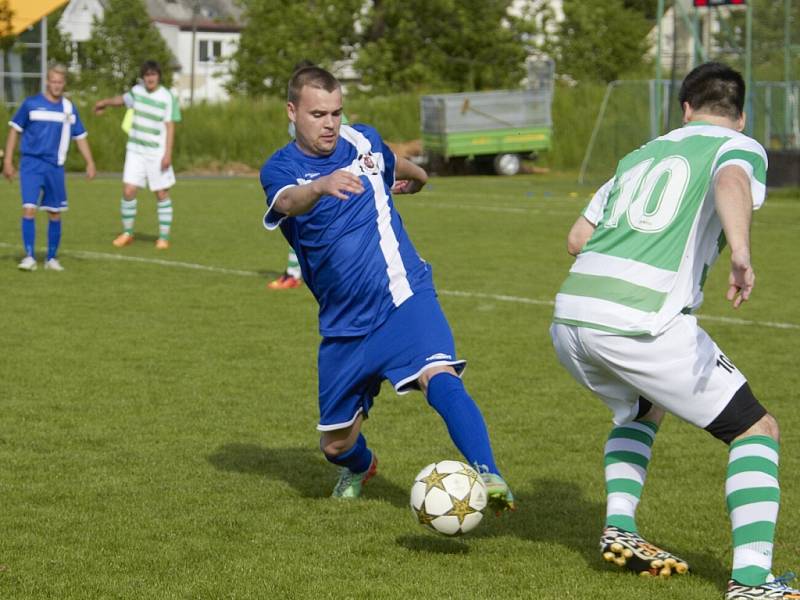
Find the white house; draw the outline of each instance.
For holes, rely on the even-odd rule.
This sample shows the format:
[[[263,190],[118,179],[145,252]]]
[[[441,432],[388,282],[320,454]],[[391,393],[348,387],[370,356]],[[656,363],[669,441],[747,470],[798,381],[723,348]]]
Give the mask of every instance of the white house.
[[[216,102],[226,100],[228,96],[223,86],[230,73],[231,58],[237,47],[242,27],[242,10],[234,0],[144,0],[147,11],[154,25],[160,32],[171,52],[177,66],[173,90],[183,104],[191,100]],[[81,43],[89,39],[94,18],[102,18],[106,4],[103,0],[70,0],[58,24],[59,29],[71,37],[77,57]]]

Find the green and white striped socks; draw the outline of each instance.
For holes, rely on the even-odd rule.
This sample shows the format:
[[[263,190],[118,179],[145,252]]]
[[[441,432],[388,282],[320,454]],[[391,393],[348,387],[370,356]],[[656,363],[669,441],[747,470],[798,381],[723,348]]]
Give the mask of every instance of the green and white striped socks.
[[[635,421],[613,428],[605,446],[605,472],[607,500],[606,526],[614,526],[630,532],[637,532],[635,513],[641,496],[655,436],[658,430],[658,425],[649,421]]]
[[[780,492],[778,480],[778,459],[779,443],[767,436],[755,435],[734,442],[730,447],[726,484],[726,499],[733,532],[733,568],[731,578],[744,585],[757,586],[765,582],[771,570],[774,533],[780,501]]]
[[[157,209],[159,225],[159,238],[169,240],[171,226],[173,219],[173,210],[171,200],[170,198],[165,198],[164,200],[157,203]]]
[[[300,268],[296,253],[292,250],[290,250],[288,256],[288,261],[286,271],[288,275],[297,279],[301,279],[302,277],[301,268]]]
[[[137,199],[127,200],[123,197],[121,200],[121,216],[123,231],[133,236],[134,229],[134,225],[137,212]]]

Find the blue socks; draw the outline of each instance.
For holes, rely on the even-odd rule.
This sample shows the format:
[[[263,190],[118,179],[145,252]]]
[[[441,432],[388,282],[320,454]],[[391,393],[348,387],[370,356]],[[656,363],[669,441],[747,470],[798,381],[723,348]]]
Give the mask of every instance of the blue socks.
[[[34,257],[35,231],[35,218],[30,218],[22,217],[21,223],[22,239],[25,252],[27,256]]]
[[[451,438],[458,449],[472,466],[477,466],[479,470],[499,474],[493,455],[486,425],[479,408],[468,394],[460,378],[449,373],[440,373],[433,376],[428,383],[427,398],[428,402],[444,420]]]
[[[47,260],[49,260],[56,257],[57,251],[60,243],[61,233],[61,219],[57,220],[50,220],[48,230],[48,247]]]
[[[369,468],[373,458],[372,451],[367,447],[366,438],[360,433],[355,443],[350,449],[343,453],[336,456],[332,456],[325,454],[326,459],[331,463],[348,468],[352,473],[361,473],[366,472]]]

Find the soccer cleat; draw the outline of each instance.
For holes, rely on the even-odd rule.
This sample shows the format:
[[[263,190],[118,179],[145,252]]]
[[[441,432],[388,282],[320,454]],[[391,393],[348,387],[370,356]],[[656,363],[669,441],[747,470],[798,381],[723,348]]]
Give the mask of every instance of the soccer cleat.
[[[780,577],[771,577],[766,583],[756,586],[750,586],[738,583],[734,580],[729,580],[725,596],[725,600],[749,600],[776,599],[789,600],[800,599],[800,590],[788,586],[788,582],[795,578],[795,574],[790,572]]]
[[[299,287],[302,285],[302,279],[298,278],[292,276],[287,274],[283,274],[277,279],[269,283],[267,286],[270,289],[291,289]]]
[[[377,457],[373,451],[372,461],[367,471],[360,473],[354,473],[345,467],[341,467],[338,481],[330,497],[346,499],[354,499],[360,497],[363,485],[377,473]]]
[[[170,245],[169,240],[163,238],[159,238],[156,242],[154,247],[158,250],[165,250],[169,249]]]
[[[495,512],[498,516],[504,511],[508,510],[512,511],[516,510],[514,498],[512,493],[508,485],[499,474],[485,472],[480,474],[487,490],[488,507]]]
[[[689,571],[688,562],[648,542],[636,533],[627,531],[614,526],[606,526],[601,537],[600,546],[603,558],[619,567],[638,572],[642,575],[668,577],[674,573],[684,574]]]
[[[134,240],[134,237],[131,233],[124,232],[118,236],[114,239],[112,243],[115,247],[120,248],[132,244]]]
[[[37,268],[37,264],[35,259],[31,256],[26,256],[18,265],[18,269],[24,271],[35,271]]]
[[[44,265],[45,270],[50,270],[60,272],[64,271],[64,268],[56,258],[51,258],[46,261]]]

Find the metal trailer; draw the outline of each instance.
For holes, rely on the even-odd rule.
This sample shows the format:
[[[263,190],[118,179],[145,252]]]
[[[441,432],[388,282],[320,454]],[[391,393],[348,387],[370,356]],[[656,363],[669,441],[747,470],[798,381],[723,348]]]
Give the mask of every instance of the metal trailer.
[[[492,162],[495,172],[500,175],[513,175],[519,172],[523,155],[530,155],[550,148],[552,131],[551,108],[553,87],[551,79],[540,83],[535,89],[431,95],[421,97],[421,112],[422,138],[424,150],[431,163],[448,162],[455,157],[466,157]]]

